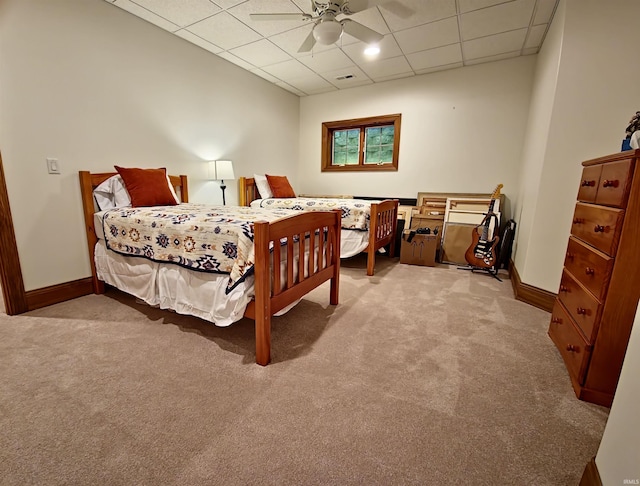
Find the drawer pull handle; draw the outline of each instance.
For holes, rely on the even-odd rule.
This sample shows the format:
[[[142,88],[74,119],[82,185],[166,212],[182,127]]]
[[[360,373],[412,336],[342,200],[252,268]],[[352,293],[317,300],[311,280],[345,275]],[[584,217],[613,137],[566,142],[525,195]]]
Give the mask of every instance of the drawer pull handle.
[[[578,307],[576,311],[578,315],[586,315],[587,313],[587,309]]]
[[[562,324],[562,319],[557,317],[553,317],[551,321],[551,323],[560,324]]]
[[[560,292],[567,292],[567,293],[569,292],[569,288],[565,287],[567,286],[561,285],[560,288]]]
[[[594,232],[599,233],[597,232],[601,232],[603,233],[608,232],[610,227],[608,226],[596,225],[594,229]]]
[[[569,252],[566,253],[566,258],[569,259],[573,260],[574,258],[574,254]]]
[[[590,275],[591,276],[595,274],[595,270],[594,269],[590,267],[586,267],[585,270],[586,275]]]
[[[604,180],[602,185],[604,188],[608,187],[612,187],[617,188],[619,185],[619,181],[617,180]]]
[[[590,187],[595,186],[596,183],[595,180],[583,180],[581,184],[582,187]]]
[[[584,219],[582,218],[574,218],[573,223],[574,224],[582,224],[584,223]]]
[[[567,351],[572,352],[579,352],[579,348],[578,347],[571,344],[567,344],[566,349]]]

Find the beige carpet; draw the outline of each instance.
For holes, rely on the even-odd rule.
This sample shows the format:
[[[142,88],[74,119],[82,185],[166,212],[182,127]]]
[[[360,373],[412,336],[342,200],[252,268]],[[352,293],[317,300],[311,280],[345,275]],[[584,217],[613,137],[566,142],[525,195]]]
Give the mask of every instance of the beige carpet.
[[[586,463],[596,454],[609,410],[576,399],[562,361],[546,333],[550,314],[513,299],[511,284],[444,265],[434,268],[403,265],[392,259],[378,258],[376,277],[365,277],[365,260],[359,257],[343,263],[340,306],[328,306],[328,285],[316,290],[273,325],[273,364],[263,368],[254,364],[253,322],[245,319],[229,328],[218,328],[197,319],[149,308],[114,290],[102,296],[88,296],[16,317],[0,316],[0,485],[315,485],[577,485]]]

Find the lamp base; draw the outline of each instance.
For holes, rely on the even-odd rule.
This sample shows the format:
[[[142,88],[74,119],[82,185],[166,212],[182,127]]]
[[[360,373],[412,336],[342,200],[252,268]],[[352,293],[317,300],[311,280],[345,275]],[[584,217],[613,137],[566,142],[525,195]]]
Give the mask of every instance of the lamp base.
[[[223,205],[224,206],[226,205],[225,192],[226,187],[227,187],[224,183],[224,181],[221,181],[221,183],[220,187],[222,191]]]

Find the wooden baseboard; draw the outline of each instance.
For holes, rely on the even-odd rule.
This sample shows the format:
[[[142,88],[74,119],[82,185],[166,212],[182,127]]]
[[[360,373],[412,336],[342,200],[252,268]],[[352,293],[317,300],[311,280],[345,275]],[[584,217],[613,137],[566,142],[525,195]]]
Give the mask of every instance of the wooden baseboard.
[[[579,484],[579,486],[603,486],[595,460],[595,457],[589,461],[586,466]]]
[[[521,281],[519,274],[512,259],[509,260],[509,273],[515,298],[529,304],[547,311],[551,313],[557,294],[526,284]]]
[[[94,293],[93,292],[93,282],[91,277],[51,286],[26,292],[27,307],[29,311]]]

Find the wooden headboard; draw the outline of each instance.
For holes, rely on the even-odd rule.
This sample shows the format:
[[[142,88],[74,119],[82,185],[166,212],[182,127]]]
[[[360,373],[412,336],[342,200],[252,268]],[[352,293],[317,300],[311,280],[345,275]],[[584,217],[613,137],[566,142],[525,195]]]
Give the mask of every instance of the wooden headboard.
[[[249,206],[251,202],[259,198],[259,194],[256,186],[254,178],[240,177],[239,180],[239,200],[240,206]]]
[[[97,237],[95,232],[93,215],[96,211],[96,207],[93,195],[93,191],[96,187],[109,178],[117,174],[117,172],[105,173],[91,173],[88,171],[79,171],[79,176],[87,239],[93,282],[93,288],[95,293],[104,293],[104,283],[97,279],[94,257],[94,251],[97,241]],[[188,202],[188,188],[186,175],[175,176],[169,175],[169,179],[181,201]]]

